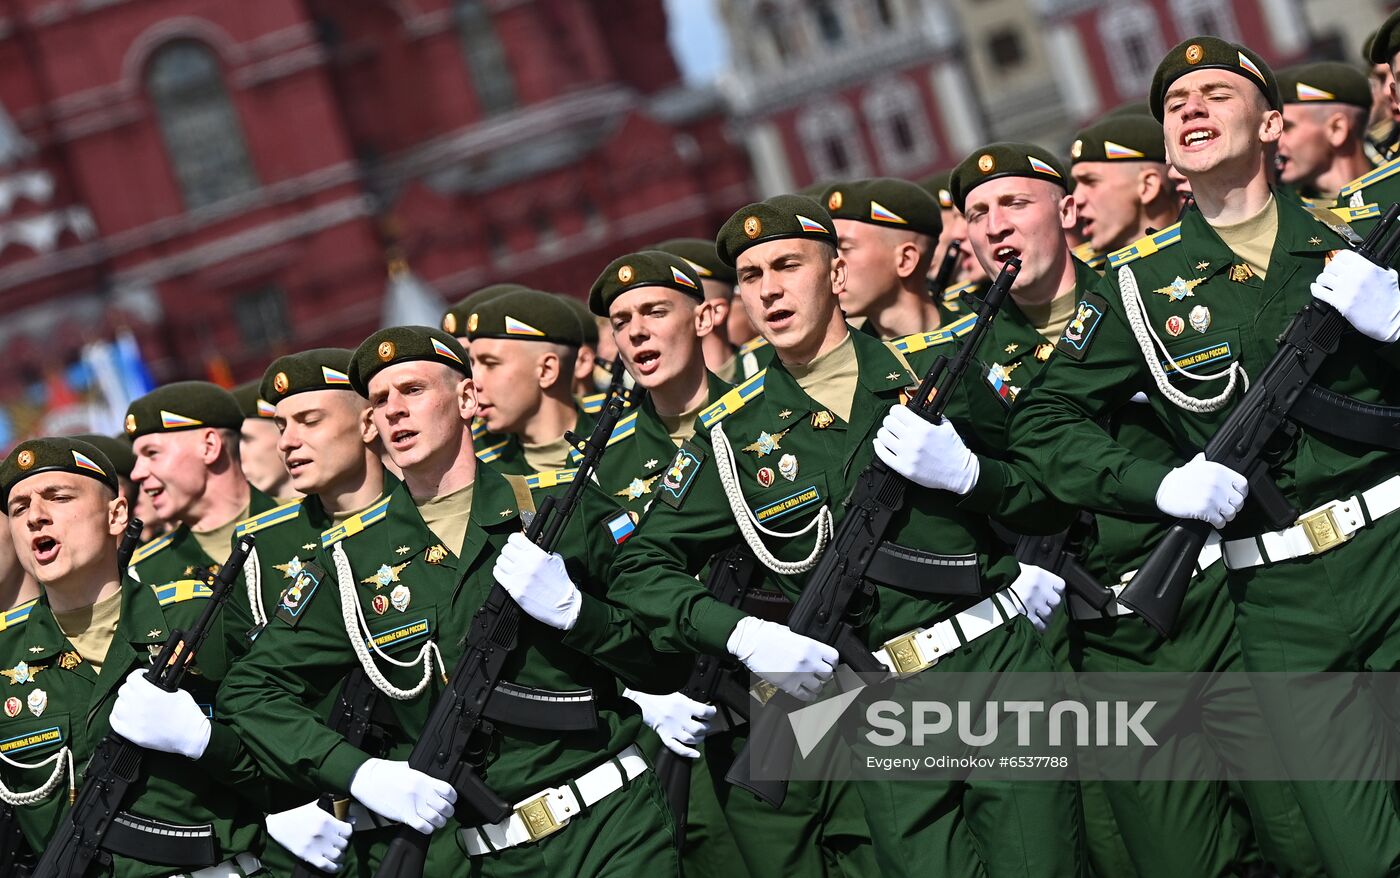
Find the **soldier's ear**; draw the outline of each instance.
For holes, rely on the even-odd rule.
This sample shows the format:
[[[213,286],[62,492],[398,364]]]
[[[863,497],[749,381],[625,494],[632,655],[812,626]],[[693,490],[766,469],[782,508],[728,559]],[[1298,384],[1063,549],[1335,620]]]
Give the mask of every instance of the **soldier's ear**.
[[[128,523],[130,515],[130,511],[126,497],[119,493],[108,504],[108,527],[109,535],[116,537],[122,535]]]
[[[362,440],[366,445],[373,445],[379,438],[377,427],[374,423],[372,415],[374,410],[370,407],[366,407],[361,410],[359,418],[359,423]]]
[[[457,397],[459,413],[465,422],[469,424],[476,415],[478,406],[475,391],[474,382],[469,378],[465,378],[457,385]]]
[[[1064,230],[1070,230],[1078,227],[1078,211],[1077,204],[1073,196],[1067,193],[1059,200],[1059,210],[1061,225]]]
[[[1283,132],[1283,121],[1282,114],[1279,110],[1268,109],[1265,113],[1259,128],[1259,140],[1265,144],[1278,142]]]
[[[707,336],[714,331],[717,325],[722,325],[724,320],[718,307],[720,300],[708,299],[696,304],[693,314],[693,325],[695,333],[699,337]],[[728,316],[726,311],[724,316]]]

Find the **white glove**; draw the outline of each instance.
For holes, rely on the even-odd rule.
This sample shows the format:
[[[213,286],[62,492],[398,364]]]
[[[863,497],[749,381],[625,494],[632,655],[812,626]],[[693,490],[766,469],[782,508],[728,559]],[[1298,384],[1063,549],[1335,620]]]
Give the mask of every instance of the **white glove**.
[[[905,406],[897,404],[886,415],[874,441],[875,452],[890,468],[914,482],[926,488],[947,490],[960,495],[968,493],[975,485],[980,472],[979,460],[966,446],[951,423],[945,419],[936,425],[924,419]]]
[[[357,770],[351,781],[349,790],[352,796],[372,811],[387,819],[404,824],[427,836],[443,826],[454,811],[456,792],[451,785],[409,767],[406,762],[371,758]]]
[[[1311,286],[1312,296],[1335,307],[1355,329],[1372,339],[1390,344],[1400,338],[1400,291],[1395,270],[1381,267],[1352,251],[1342,250],[1333,257]]]
[[[1158,487],[1155,498],[1158,508],[1168,516],[1206,521],[1214,528],[1222,528],[1237,515],[1244,502],[1248,489],[1248,483],[1244,476],[1218,463],[1206,461],[1203,453],[1199,453],[1189,462],[1170,471]]]
[[[783,691],[803,701],[814,701],[822,687],[832,676],[839,659],[837,651],[828,645],[795,633],[785,626],[751,616],[741,619],[727,641],[726,649],[753,672]]]
[[[267,815],[266,824],[268,834],[297,858],[324,872],[333,873],[341,868],[352,831],[351,824],[338,820],[314,801],[294,809]]]
[[[679,692],[662,695],[655,695],[624,689],[623,695],[637,704],[641,709],[644,722],[656,732],[667,749],[680,756],[692,759],[698,758],[700,754],[698,750],[685,745],[697,745],[713,731],[713,720],[716,714],[716,707],[693,700]]]
[[[503,585],[525,613],[544,624],[566,631],[573,628],[581,609],[582,599],[580,591],[570,579],[561,556],[543,551],[522,533],[512,533],[496,559],[493,571],[496,580]]]
[[[1020,564],[1021,573],[1012,583],[1009,588],[1027,611],[1027,617],[1038,631],[1045,631],[1056,607],[1062,602],[1065,585],[1064,579],[1047,570],[1033,565]]]
[[[166,692],[148,681],[146,668],[130,673],[119,689],[109,720],[111,729],[132,743],[147,749],[180,755],[196,760],[202,756],[208,745],[212,731],[212,724],[190,694],[183,690]]]

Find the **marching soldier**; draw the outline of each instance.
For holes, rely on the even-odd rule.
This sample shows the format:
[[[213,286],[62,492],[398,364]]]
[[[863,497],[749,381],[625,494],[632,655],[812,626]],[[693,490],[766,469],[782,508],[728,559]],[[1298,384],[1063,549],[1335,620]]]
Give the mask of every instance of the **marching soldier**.
[[[1151,117],[1124,114],[1106,118],[1079,132],[1071,148],[1071,172],[1075,184],[1072,195],[1081,227],[1094,251],[1107,254],[1127,246],[1140,237],[1144,229],[1160,230],[1175,223],[1180,210],[1174,185],[1168,177],[1161,124]]]
[[[938,329],[942,321],[940,310],[927,293],[927,278],[942,228],[939,206],[927,192],[915,184],[894,178],[875,178],[833,184],[822,198],[837,230],[840,254],[847,265],[846,285],[840,292],[840,306],[848,318],[867,318],[866,329],[878,338],[891,339]]]
[[[22,442],[0,466],[0,488],[5,500],[10,534],[25,569],[44,587],[40,600],[7,613],[0,635],[0,662],[8,679],[0,751],[1,798],[15,809],[30,847],[41,852],[54,833],[97,743],[111,730],[147,749],[134,795],[108,831],[104,844],[113,861],[108,874],[122,878],[168,876],[173,870],[218,876],[254,875],[259,871],[261,779],[245,747],[216,711],[209,715],[224,663],[212,637],[196,657],[197,673],[185,676],[184,688],[168,693],[144,681],[145,670],[171,631],[192,626],[210,593],[203,581],[187,578],[149,587],[120,580],[116,546],[129,518],[125,499],[117,495],[117,470],[100,450],[78,440],[49,438]]]
[[[279,434],[273,421],[273,406],[259,394],[259,382],[249,382],[230,391],[238,403],[244,419],[239,434],[239,458],[246,480],[265,494],[281,502],[293,499],[297,494],[290,486],[290,480],[277,447]]]
[[[446,311],[442,319],[441,328],[450,335],[454,336],[464,348],[469,350],[469,340],[467,336],[467,325],[470,314],[474,312],[477,306],[488,300],[505,293],[529,289],[516,283],[502,283],[488,286],[478,290],[454,304]]]
[[[967,241],[967,231],[965,219],[954,204],[950,187],[952,169],[936,174],[921,181],[920,186],[938,201],[940,210],[941,232],[935,247],[935,257],[931,262],[929,279],[931,283],[940,281],[934,274],[940,270],[943,261],[954,241],[958,242],[959,257],[951,277],[940,284],[944,289],[934,290],[941,315],[946,323],[967,315],[968,302],[979,296],[989,279],[984,270],[977,261]]]
[[[1023,572],[1013,558],[999,551],[986,519],[977,514],[1019,502],[1030,487],[1010,466],[970,454],[947,422],[935,428],[898,405],[900,394],[914,379],[894,349],[847,326],[832,296],[846,280],[831,219],[819,204],[801,196],[780,196],[741,209],[719,230],[719,256],[737,267],[740,294],[777,352],[773,365],[701,413],[695,436],[678,450],[644,525],[613,563],[614,587],[648,626],[657,648],[734,656],[772,684],[797,697],[812,698],[833,671],[838,656],[831,647],[712,599],[692,577],[715,554],[744,541],[768,570],[765,580],[793,597],[801,586],[795,577],[815,564],[853,479],[876,454],[918,485],[892,531],[899,557],[936,561],[932,550],[982,562],[955,565],[969,577],[963,599],[921,590],[928,578],[909,569],[880,579],[878,604],[862,634],[885,666],[895,661],[885,647],[959,617],[973,634],[935,666],[941,670],[1051,669],[1050,657],[1022,616],[1030,606],[1039,617],[1057,605],[1063,581],[1030,567]],[[966,869],[979,860],[987,874],[1073,874],[1079,869],[1079,805],[1073,785],[1053,782],[974,788],[959,784],[857,784],[882,874],[903,875]],[[984,626],[971,618],[984,611],[1012,624]]]
[[[1392,203],[1400,202],[1400,159],[1387,152],[1385,162],[1344,185],[1338,193],[1337,206],[1359,208],[1374,204],[1383,209]],[[1392,101],[1396,100],[1395,71],[1400,68],[1400,11],[1388,17],[1370,43],[1370,61],[1376,65],[1387,65],[1390,75],[1388,82]],[[1370,223],[1360,223],[1357,229],[1364,229]]]
[[[573,308],[556,295],[525,289],[485,299],[467,316],[467,335],[470,340],[473,375],[482,423],[496,441],[478,451],[480,458],[504,472],[529,474],[567,468],[571,447],[564,436],[569,430],[584,434],[594,423],[595,399],[577,400],[573,396],[576,355],[585,338],[580,320]]]
[[[621,698],[619,681],[666,692],[678,685],[679,665],[657,661],[640,634],[608,598],[604,575],[615,547],[634,527],[628,514],[590,486],[560,545],[568,560],[545,553],[521,535],[522,513],[533,513],[536,495],[569,476],[508,477],[476,460],[468,427],[476,407],[466,356],[451,337],[436,330],[403,326],[375,333],[356,350],[349,368],[353,388],[369,398],[374,426],[405,478],[387,497],[321,535],[321,554],[303,570],[305,586],[283,596],[276,613],[290,624],[270,623],[224,685],[221,698],[261,762],[279,779],[355,798],[373,812],[426,833],[445,826],[457,795],[450,787],[408,767],[405,760],[441,689],[440,676],[455,665],[473,617],[493,585],[499,581],[528,615],[491,704],[509,711],[474,747],[485,782],[518,809],[502,824],[475,825],[466,802],[456,801],[460,818],[434,840],[425,874],[598,874],[606,871],[675,873],[677,866],[663,796],[634,743],[642,722],[633,705]],[[312,707],[356,667],[385,695],[403,735],[385,760],[363,752],[323,725]]]
[[[1278,78],[1283,107],[1283,133],[1279,141],[1277,156],[1280,183],[1325,206],[1332,203],[1343,186],[1370,171],[1374,166],[1366,153],[1366,119],[1372,97],[1364,75],[1350,65],[1337,62],[1319,62],[1300,65],[1280,71]]]
[[[555,294],[557,298],[574,311],[578,320],[582,340],[576,356],[574,382],[574,394],[580,405],[586,408],[595,415],[606,401],[610,374],[609,368],[598,362],[598,348],[600,341],[600,325],[584,302],[574,297],[562,294]]]
[[[1374,44],[1379,30],[1368,35],[1362,45],[1361,58],[1368,68],[1368,83],[1371,94],[1371,101],[1367,124],[1366,151],[1368,159],[1375,165],[1383,164],[1392,157],[1397,137],[1400,137],[1400,128],[1397,124],[1395,98],[1392,92],[1394,79],[1389,60],[1377,62],[1372,59]]]
[[[1387,402],[1386,346],[1400,336],[1395,275],[1354,254],[1331,229],[1270,188],[1265,147],[1282,135],[1281,101],[1274,76],[1262,59],[1247,48],[1203,35],[1174,47],[1158,67],[1151,89],[1152,109],[1164,125],[1168,158],[1192,183],[1197,206],[1181,222],[1113,254],[1108,274],[1095,292],[1081,292],[1075,317],[1056,346],[1056,355],[1012,416],[1009,434],[1015,451],[1064,501],[1134,517],[1198,519],[1224,530],[1221,546],[1246,671],[1387,670],[1394,666],[1389,631],[1400,606],[1391,587],[1397,518],[1387,513],[1400,505],[1395,453],[1332,432],[1346,427],[1347,417],[1311,419],[1268,460],[1270,474],[1302,516],[1298,526],[1274,532],[1246,499],[1245,477],[1197,454],[1183,465],[1154,460],[1107,434],[1096,422],[1142,395],[1185,456],[1205,445],[1243,393],[1246,376],[1257,376],[1277,349],[1277,337],[1295,313],[1315,297],[1332,304],[1355,329],[1321,372],[1324,387],[1373,402]],[[1390,783],[1311,782],[1291,784],[1328,874],[1379,875],[1400,866],[1400,825]],[[1369,729],[1364,700],[1312,707],[1353,728]],[[1265,717],[1276,734],[1293,727],[1297,717],[1274,715],[1266,702]],[[1389,730],[1374,727],[1374,740],[1384,743]]]
[[[703,306],[711,312],[709,319],[715,329],[700,338],[706,368],[723,381],[733,384],[752,376],[761,368],[754,352],[740,358],[737,347],[729,339],[727,328],[732,310],[743,307],[734,301],[734,289],[736,278],[731,268],[720,261],[710,240],[694,238],[676,238],[657,244],[653,249],[679,257],[691,267],[700,280],[704,297]]]

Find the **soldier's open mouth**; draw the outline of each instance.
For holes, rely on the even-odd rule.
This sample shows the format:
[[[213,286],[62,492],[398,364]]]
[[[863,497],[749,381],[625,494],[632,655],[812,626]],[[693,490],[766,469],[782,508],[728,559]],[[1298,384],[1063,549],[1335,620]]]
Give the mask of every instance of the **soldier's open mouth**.
[[[412,439],[418,435],[416,431],[404,430],[398,430],[391,433],[391,442],[397,445]]]
[[[41,563],[46,563],[52,560],[56,556],[59,546],[58,542],[52,538],[47,536],[41,536],[35,538],[32,542],[32,549],[35,560]]]
[[[999,247],[995,252],[995,259],[999,262],[1004,262],[1011,258],[1020,256],[1020,251],[1008,246]]]
[[[1185,146],[1190,147],[1202,145],[1218,137],[1218,133],[1211,129],[1201,128],[1196,128],[1185,131],[1181,138],[1181,143]]]

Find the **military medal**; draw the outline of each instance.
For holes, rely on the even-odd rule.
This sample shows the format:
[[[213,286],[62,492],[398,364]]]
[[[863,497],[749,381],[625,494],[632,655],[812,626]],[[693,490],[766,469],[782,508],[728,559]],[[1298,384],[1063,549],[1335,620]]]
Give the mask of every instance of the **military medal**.
[[[47,693],[41,689],[35,689],[27,696],[27,705],[31,713],[36,717],[42,716],[48,704],[48,700]]]
[[[1178,315],[1172,315],[1166,322],[1166,330],[1168,334],[1174,337],[1180,336],[1185,328],[1185,321]]]
[[[1040,362],[1046,362],[1054,351],[1054,344],[1050,343],[1045,343],[1037,346],[1033,352],[1033,357]]]
[[[448,556],[448,550],[441,544],[437,544],[426,549],[424,559],[426,563],[434,565],[440,564]]]
[[[61,654],[58,660],[59,667],[65,670],[73,670],[81,664],[82,660],[81,656],[76,651],[66,652]]]
[[[1155,289],[1155,293],[1166,295],[1172,301],[1180,301],[1188,297],[1194,297],[1194,288],[1202,283],[1205,279],[1193,279],[1189,281],[1177,276],[1169,286]]]
[[[382,615],[389,609],[389,600],[384,594],[376,594],[371,603],[372,608],[377,614]]]
[[[1232,265],[1228,275],[1230,280],[1237,283],[1243,283],[1254,277],[1254,271],[1246,264],[1242,263],[1240,264]]]
[[[1190,311],[1188,317],[1191,327],[1196,331],[1200,333],[1205,333],[1211,325],[1211,315],[1207,306],[1195,306]]]
[[[411,595],[409,588],[403,584],[399,584],[390,593],[389,598],[391,605],[397,610],[401,612],[405,611],[409,606]]]
[[[766,431],[762,431],[756,441],[744,447],[743,451],[754,453],[761,458],[780,448],[780,442],[789,430],[785,430],[775,434],[770,434]]]
[[[18,715],[22,709],[23,704],[19,698],[13,696],[6,699],[4,705],[4,709],[7,716],[12,718]]]
[[[31,666],[22,661],[13,668],[0,670],[0,674],[7,678],[11,685],[23,685],[32,681],[36,675],[48,666],[39,665]]]
[[[412,560],[393,566],[383,563],[375,573],[361,580],[361,583],[374,585],[377,590],[399,581],[399,574]]]
[[[791,454],[785,454],[780,458],[778,466],[779,473],[788,481],[792,481],[796,478],[798,471],[798,462],[796,457]]]
[[[769,467],[762,467],[757,472],[756,477],[761,487],[768,488],[774,483],[775,477],[773,469]]]
[[[814,413],[811,417],[811,424],[814,429],[819,430],[825,430],[832,426],[835,422],[835,417],[829,410],[822,410]]]
[[[303,565],[298,556],[294,556],[287,564],[273,565],[276,569],[282,571],[285,578],[294,579],[301,572]]]

